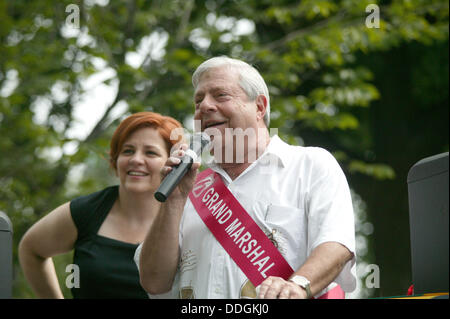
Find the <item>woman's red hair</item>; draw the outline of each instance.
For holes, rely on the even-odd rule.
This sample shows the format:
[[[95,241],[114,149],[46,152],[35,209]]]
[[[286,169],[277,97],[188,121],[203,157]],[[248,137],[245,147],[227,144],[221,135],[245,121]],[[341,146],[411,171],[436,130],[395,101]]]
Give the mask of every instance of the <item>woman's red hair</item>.
[[[182,125],[178,121],[171,117],[152,112],[138,112],[128,117],[121,122],[115,131],[111,140],[110,147],[110,164],[112,168],[117,169],[117,159],[124,143],[129,136],[137,130],[144,127],[148,127],[157,129],[159,133],[166,143],[166,148],[169,155],[169,153],[171,148],[182,139],[182,134],[178,134],[177,132],[171,133],[175,129],[182,129]]]

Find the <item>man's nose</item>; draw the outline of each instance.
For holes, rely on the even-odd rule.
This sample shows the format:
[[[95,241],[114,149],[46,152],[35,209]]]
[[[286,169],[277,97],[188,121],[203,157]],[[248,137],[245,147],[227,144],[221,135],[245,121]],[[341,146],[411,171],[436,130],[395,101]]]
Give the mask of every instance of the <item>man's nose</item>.
[[[214,100],[211,96],[207,95],[203,98],[203,99],[199,105],[199,108],[200,112],[205,113],[213,112],[217,110],[216,105],[214,102]]]

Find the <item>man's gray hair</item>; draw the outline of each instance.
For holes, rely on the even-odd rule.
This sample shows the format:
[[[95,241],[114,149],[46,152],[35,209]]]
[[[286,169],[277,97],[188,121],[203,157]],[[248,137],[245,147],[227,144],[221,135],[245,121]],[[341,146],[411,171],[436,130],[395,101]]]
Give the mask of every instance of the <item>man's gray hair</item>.
[[[266,112],[264,116],[264,122],[267,128],[269,128],[270,118],[270,100],[268,88],[264,80],[258,71],[252,66],[240,60],[230,58],[226,56],[221,56],[219,57],[214,57],[207,60],[198,66],[192,77],[192,82],[195,90],[196,89],[202,74],[210,69],[224,66],[232,68],[238,72],[239,78],[239,84],[250,100],[252,101],[256,100],[257,96],[263,94],[267,100],[267,105]]]

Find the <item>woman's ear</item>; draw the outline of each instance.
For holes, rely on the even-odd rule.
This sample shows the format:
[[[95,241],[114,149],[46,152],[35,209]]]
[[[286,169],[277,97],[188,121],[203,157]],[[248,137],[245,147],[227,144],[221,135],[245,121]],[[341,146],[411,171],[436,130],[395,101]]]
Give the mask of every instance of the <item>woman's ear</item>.
[[[110,163],[110,167],[111,171],[113,171],[115,176],[118,177],[117,168],[117,160],[114,162],[111,158]]]

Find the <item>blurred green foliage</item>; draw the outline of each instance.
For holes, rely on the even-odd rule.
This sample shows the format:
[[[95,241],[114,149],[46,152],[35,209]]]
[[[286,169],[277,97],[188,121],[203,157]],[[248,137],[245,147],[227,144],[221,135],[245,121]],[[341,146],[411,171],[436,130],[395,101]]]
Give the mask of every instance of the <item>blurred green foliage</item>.
[[[25,231],[37,220],[54,208],[76,196],[94,191],[117,182],[107,165],[109,139],[115,127],[124,116],[137,111],[150,110],[173,116],[188,125],[193,112],[191,74],[204,59],[218,55],[227,55],[245,60],[259,69],[269,86],[272,112],[271,127],[278,128],[280,136],[294,143],[323,146],[330,149],[350,176],[368,176],[373,183],[398,179],[398,173],[387,156],[380,156],[383,149],[377,149],[370,109],[383,98],[379,88],[393,71],[390,66],[379,63],[381,54],[388,54],[407,44],[413,43],[432,60],[439,54],[426,48],[446,43],[448,53],[448,2],[441,0],[413,0],[379,1],[380,28],[368,28],[365,23],[367,16],[366,7],[377,1],[343,0],[338,1],[248,0],[99,1],[50,1],[0,0],[0,210],[8,214],[14,224],[15,298],[27,298],[33,296],[21,273],[17,260],[17,246]],[[422,59],[421,74],[413,74],[418,81],[411,93],[419,101],[440,103],[446,97],[448,113],[448,61],[445,69]],[[78,136],[73,133],[79,123],[76,111],[96,87],[109,87],[112,96],[102,96],[99,100],[107,106],[95,105],[82,116],[93,117],[95,107],[102,113],[91,128],[85,128]],[[65,297],[72,296],[64,287],[65,266],[72,261],[69,253],[54,259]],[[66,7],[73,3],[80,9],[80,28],[73,28]],[[373,253],[366,252],[359,257],[368,262],[376,262]],[[95,86],[90,79],[100,72],[107,74]],[[355,193],[366,193],[364,184],[355,181]],[[446,92],[435,92],[434,88],[446,79]],[[435,147],[448,148],[448,137]],[[400,112],[417,113],[417,109],[404,109]],[[362,222],[371,221],[365,213]],[[427,105],[422,103],[423,112],[427,113]],[[378,69],[374,70],[372,62],[377,62]]]

